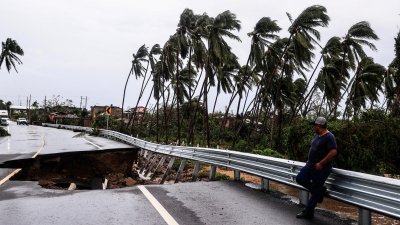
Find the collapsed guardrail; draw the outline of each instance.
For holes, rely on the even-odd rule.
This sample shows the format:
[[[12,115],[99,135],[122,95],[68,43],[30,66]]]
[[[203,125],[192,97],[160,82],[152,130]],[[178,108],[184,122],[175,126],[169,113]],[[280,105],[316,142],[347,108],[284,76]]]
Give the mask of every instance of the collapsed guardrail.
[[[304,204],[308,198],[308,192],[301,186],[295,182],[295,177],[305,163],[294,161],[228,150],[194,147],[164,145],[152,143],[114,131],[108,130],[100,130],[99,134],[103,137],[123,142],[156,153],[211,164],[212,168],[211,173],[215,175],[216,166],[223,166],[235,170],[235,179],[239,179],[240,172],[244,172],[255,175],[260,176],[264,184],[264,188],[268,189],[268,181],[271,180],[301,189],[300,202]],[[400,220],[400,180],[334,168],[326,183],[327,189],[327,196],[333,199],[347,203],[359,207],[359,224],[371,224],[371,212],[375,212],[395,218]],[[74,126],[51,124],[42,124],[45,126],[75,130],[79,130],[87,132],[92,132],[92,128]]]

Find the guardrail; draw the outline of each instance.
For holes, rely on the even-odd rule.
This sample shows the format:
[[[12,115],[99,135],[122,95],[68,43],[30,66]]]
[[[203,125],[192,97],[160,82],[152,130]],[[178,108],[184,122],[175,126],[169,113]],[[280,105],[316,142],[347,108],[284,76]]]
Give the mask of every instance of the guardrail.
[[[308,200],[308,195],[304,188],[295,182],[295,178],[300,170],[305,164],[301,162],[270,157],[234,151],[196,147],[176,146],[164,145],[152,143],[117,132],[109,130],[100,130],[100,135],[104,137],[120,141],[157,153],[207,163],[216,166],[221,166],[236,170],[234,174],[239,174],[239,171],[244,172],[262,177],[264,182],[271,180],[295,187],[303,190],[300,199],[300,203],[304,203]],[[375,212],[395,218],[400,220],[400,180],[383,177],[367,174],[344,170],[334,168],[326,183],[328,197],[359,207],[359,224],[371,224],[371,212]],[[91,132],[93,128],[78,127],[74,126],[47,124],[43,124],[46,126]]]

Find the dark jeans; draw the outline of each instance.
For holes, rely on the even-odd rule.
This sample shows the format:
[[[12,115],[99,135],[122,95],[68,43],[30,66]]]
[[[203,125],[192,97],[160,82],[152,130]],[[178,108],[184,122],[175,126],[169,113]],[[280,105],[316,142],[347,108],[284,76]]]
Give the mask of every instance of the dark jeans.
[[[324,192],[324,184],[330,173],[332,168],[331,166],[327,166],[320,170],[315,170],[315,164],[307,163],[300,171],[296,178],[296,182],[304,187],[310,191],[311,197],[308,202],[306,207],[306,211],[313,212],[319,200],[323,198]]]

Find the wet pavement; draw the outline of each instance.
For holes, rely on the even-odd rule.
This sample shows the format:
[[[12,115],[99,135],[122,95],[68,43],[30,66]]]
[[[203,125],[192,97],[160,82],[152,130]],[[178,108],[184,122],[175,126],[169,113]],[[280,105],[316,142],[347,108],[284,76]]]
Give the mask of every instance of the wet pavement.
[[[139,189],[138,186],[113,190],[72,191],[44,189],[33,182],[11,181],[0,187],[0,210],[3,214],[0,218],[0,224],[18,225],[27,224],[58,224],[62,225],[73,224],[107,224],[111,225],[130,224],[167,224],[164,220]],[[313,221],[295,219],[295,214],[300,210],[300,206],[276,196],[248,188],[242,183],[231,181],[217,181],[212,182],[181,183],[169,185],[152,185],[144,186],[159,202],[175,220],[179,224],[280,224],[347,224],[329,214],[317,213]]]

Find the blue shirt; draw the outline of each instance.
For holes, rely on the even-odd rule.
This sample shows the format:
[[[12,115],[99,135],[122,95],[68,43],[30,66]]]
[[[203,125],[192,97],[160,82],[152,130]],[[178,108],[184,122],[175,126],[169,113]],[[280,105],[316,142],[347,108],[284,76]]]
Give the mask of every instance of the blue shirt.
[[[337,146],[335,136],[331,133],[329,132],[322,136],[316,135],[315,135],[312,141],[311,146],[309,151],[308,160],[309,163],[315,164],[319,162],[324,158],[325,158],[329,151],[333,149],[337,149]],[[332,164],[332,161],[327,164],[328,166]]]

